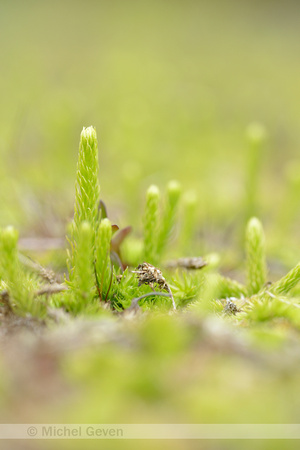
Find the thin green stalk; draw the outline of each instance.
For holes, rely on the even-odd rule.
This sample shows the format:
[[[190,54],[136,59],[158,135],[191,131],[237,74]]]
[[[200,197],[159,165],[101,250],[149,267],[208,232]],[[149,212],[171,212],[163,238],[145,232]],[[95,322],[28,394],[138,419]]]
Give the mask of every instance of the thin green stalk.
[[[164,211],[158,239],[158,253],[160,257],[162,255],[168,242],[170,238],[175,225],[178,206],[179,201],[181,193],[181,188],[179,183],[175,181],[171,181],[167,187],[166,199]]]
[[[159,205],[160,193],[158,187],[152,184],[147,191],[146,198],[146,203],[144,221],[144,260],[149,263],[155,266],[158,261],[158,251],[157,247],[158,241],[159,211]]]
[[[101,221],[97,231],[96,239],[95,244],[95,270],[97,282],[98,291],[101,299],[107,298],[108,292],[110,288],[111,282],[112,272],[110,256],[110,247],[111,243],[112,231],[111,222],[106,218]]]
[[[246,229],[246,247],[247,281],[248,295],[253,295],[259,292],[263,287],[266,282],[266,276],[267,270],[266,265],[265,242],[265,238],[263,228],[261,222],[255,217],[248,222]]]

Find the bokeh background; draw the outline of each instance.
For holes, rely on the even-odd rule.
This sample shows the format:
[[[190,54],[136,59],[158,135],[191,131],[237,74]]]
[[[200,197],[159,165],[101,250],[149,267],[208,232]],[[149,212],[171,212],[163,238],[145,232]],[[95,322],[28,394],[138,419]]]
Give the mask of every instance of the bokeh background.
[[[240,217],[244,201],[247,143],[244,132],[250,123],[257,122],[264,126],[268,137],[261,160],[261,173],[258,178],[260,210],[256,213],[274,228],[284,212],[291,168],[298,164],[300,140],[300,19],[299,2],[290,0],[283,1],[146,1],[35,1],[1,0],[0,27],[1,38],[0,83],[1,94],[0,123],[0,185],[1,225],[13,224],[20,228],[22,236],[38,235],[60,236],[65,234],[65,224],[73,212],[74,182],[79,136],[83,126],[95,125],[99,137],[101,190],[113,217],[124,225],[131,224],[138,230],[145,191],[149,184],[156,182],[162,189],[170,179],[177,179],[186,191],[195,190],[198,197],[199,223],[216,222],[219,230]]]

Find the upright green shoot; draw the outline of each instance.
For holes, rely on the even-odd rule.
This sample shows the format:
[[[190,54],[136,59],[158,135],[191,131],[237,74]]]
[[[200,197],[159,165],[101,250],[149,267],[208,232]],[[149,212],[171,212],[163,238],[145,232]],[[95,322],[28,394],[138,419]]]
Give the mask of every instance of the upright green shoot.
[[[17,251],[18,233],[13,227],[8,227],[0,231],[0,266],[1,276],[8,286],[9,293],[17,300],[21,299],[24,293],[22,284],[18,282],[19,272],[19,264]]]
[[[99,294],[100,298],[106,300],[111,286],[112,280],[112,272],[110,254],[110,249],[112,233],[112,228],[110,220],[106,218],[101,221],[97,231],[95,245],[95,263],[96,281]]]
[[[157,244],[158,246],[159,218],[159,205],[160,193],[158,187],[152,184],[147,191],[146,198],[146,203],[144,219],[144,260],[151,264],[156,265],[158,261],[158,251]]]
[[[179,201],[181,193],[181,187],[178,182],[172,181],[167,185],[166,201],[161,224],[160,228],[160,232],[158,238],[158,253],[160,257],[162,255],[169,240],[175,224]]]
[[[12,308],[17,314],[24,315],[28,313],[32,315],[41,317],[45,312],[45,305],[41,303],[38,299],[34,298],[34,290],[37,284],[34,280],[26,276],[21,267],[18,255],[17,245],[18,239],[18,232],[12,227],[8,227],[0,231],[0,272],[2,277],[6,284],[10,299]]]
[[[77,174],[75,188],[75,196],[74,219],[72,229],[70,242],[71,246],[71,252],[68,263],[70,281],[74,275],[74,268],[76,249],[78,238],[79,230],[82,223],[86,222],[90,223],[92,231],[92,243],[94,244],[98,221],[98,209],[100,190],[98,175],[99,170],[98,157],[98,150],[96,130],[93,127],[84,128],[81,134],[77,168]]]
[[[95,278],[93,262],[94,255],[92,242],[93,234],[92,228],[89,222],[84,222],[80,224],[78,231],[78,235],[77,250],[75,256],[74,276],[73,279],[72,287],[76,296],[76,300],[82,306],[86,306],[93,298],[95,294]]]
[[[256,218],[254,217],[250,219],[247,225],[246,232],[246,253],[247,275],[247,283],[248,295],[252,295],[258,293],[262,288],[266,282],[266,275],[267,271],[266,267],[265,238],[263,228],[261,222]]]

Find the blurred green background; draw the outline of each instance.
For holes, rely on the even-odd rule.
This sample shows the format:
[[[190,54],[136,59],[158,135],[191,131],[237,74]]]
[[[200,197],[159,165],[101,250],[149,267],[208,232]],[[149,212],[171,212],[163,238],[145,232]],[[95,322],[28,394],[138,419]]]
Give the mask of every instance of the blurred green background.
[[[300,144],[300,13],[299,3],[295,1],[144,1],[10,1],[0,0],[1,62],[0,81],[1,97],[0,120],[0,187],[0,225],[15,224],[24,236],[34,235],[61,236],[65,231],[65,224],[72,214],[76,164],[79,136],[83,126],[96,125],[99,138],[101,189],[114,220],[139,227],[144,193],[149,184],[155,183],[162,187],[171,179],[178,179],[186,190],[195,189],[199,198],[198,215],[203,222],[217,221],[219,228],[240,216],[244,198],[246,162],[245,157],[246,148],[245,129],[253,120],[266,126],[268,140],[262,158],[262,175],[259,180],[259,200],[263,216],[276,220],[285,204],[286,167],[297,158]]]

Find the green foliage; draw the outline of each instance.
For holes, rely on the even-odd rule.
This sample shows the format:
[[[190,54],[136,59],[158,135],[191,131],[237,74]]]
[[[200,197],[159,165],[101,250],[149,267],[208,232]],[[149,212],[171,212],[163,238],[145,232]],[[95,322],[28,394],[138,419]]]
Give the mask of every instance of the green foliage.
[[[247,288],[243,285],[235,280],[232,279],[221,275],[217,275],[218,289],[220,298],[234,297],[239,298],[247,295]]]
[[[299,2],[230,2],[173,2],[137,2],[107,2],[45,2],[4,2],[1,11],[1,29],[6,45],[2,54],[1,86],[6,86],[1,95],[0,146],[0,184],[1,224],[17,226],[22,237],[40,238],[41,243],[63,235],[63,227],[69,215],[74,179],[74,142],[81,119],[91,117],[102,129],[103,153],[101,186],[113,216],[133,226],[133,232],[122,248],[122,260],[127,269],[114,266],[110,291],[109,225],[101,236],[98,213],[99,188],[94,129],[86,129],[82,135],[77,177],[74,225],[70,233],[69,290],[53,294],[49,285],[20,263],[15,230],[2,230],[0,240],[0,290],[0,295],[1,347],[0,408],[4,415],[22,422],[89,423],[258,423],[297,423],[300,406],[299,365],[300,296],[299,269],[299,161],[295,160],[300,143],[299,108]],[[152,292],[149,286],[138,287],[136,276],[131,272],[144,258],[158,265],[173,291],[178,311],[173,313],[170,299],[151,296],[140,301],[138,314],[123,312],[137,296]],[[144,219],[144,236],[139,225],[144,212],[137,207],[147,183],[164,186],[171,177],[179,178],[184,189],[195,189],[196,195],[187,196],[170,212],[167,199]],[[242,270],[242,245],[235,237],[253,215],[263,222],[268,240],[269,280],[279,280],[266,286],[263,235],[259,227],[248,233],[246,275]],[[38,251],[25,247],[23,238],[19,250],[55,270],[58,284],[66,271],[62,248]],[[219,260],[207,259],[208,266],[200,271],[169,269],[163,263],[177,257],[204,256],[202,251],[220,254]],[[40,335],[21,328],[31,314],[44,319],[47,325]],[[264,127],[258,124],[249,126],[246,149],[242,140],[244,125],[253,116],[267,124],[270,143],[269,153]],[[223,307],[229,299],[241,309],[234,315],[223,315]],[[263,449],[283,448],[282,440],[257,443]],[[63,441],[62,448],[81,448],[81,440]],[[246,279],[246,286],[224,275],[229,273],[238,280]],[[177,441],[176,448],[185,448],[187,443]],[[14,311],[7,311],[7,296]],[[37,291],[46,289],[51,293],[37,295]],[[156,441],[157,450],[167,445]],[[266,341],[276,344],[265,350]],[[240,447],[232,441],[227,447]]]
[[[92,126],[87,128],[83,128],[80,139],[77,169],[77,175],[75,189],[75,198],[74,221],[75,226],[74,233],[79,226],[84,221],[91,222],[92,228],[96,227],[98,216],[98,208],[100,189],[98,178],[99,169],[98,156],[98,148],[96,131]]]
[[[300,263],[299,263],[285,276],[283,277],[275,283],[270,287],[270,291],[276,295],[285,295],[287,294],[299,283],[300,279]]]
[[[92,242],[94,246],[99,216],[98,208],[99,204],[100,187],[98,177],[99,170],[98,155],[98,148],[96,131],[93,127],[83,128],[80,140],[77,168],[77,172],[75,188],[75,195],[74,218],[72,226],[70,243],[71,245],[71,252],[68,263],[70,281],[73,277],[75,260],[76,248],[80,226],[84,222],[90,223],[92,231]]]
[[[111,298],[112,306],[115,310],[120,311],[130,307],[132,299],[141,295],[142,289],[137,286],[138,283],[135,274],[131,273],[127,268],[122,275],[118,273],[119,277],[118,282],[112,285],[111,294]]]
[[[248,303],[243,307],[243,311],[238,319],[246,324],[250,327],[256,327],[264,323],[277,328],[283,330],[289,326],[298,330],[300,329],[300,310],[299,301],[296,299],[284,297],[283,296],[277,297],[271,293],[267,293],[264,295],[254,296],[249,303]]]
[[[146,203],[144,219],[144,260],[155,266],[158,262],[158,243],[159,221],[159,204],[160,194],[159,190],[156,186],[152,185],[147,191],[146,198]]]
[[[83,128],[80,140],[75,191],[74,219],[72,225],[70,244],[71,244],[71,254],[68,259],[69,275],[70,280],[67,284],[73,292],[75,299],[70,294],[66,294],[67,303],[72,306],[72,310],[80,311],[90,305],[95,295],[95,287],[101,300],[106,300],[111,286],[113,273],[111,267],[110,252],[112,233],[112,227],[108,218],[99,219],[99,199],[100,189],[98,177],[99,168],[97,138],[96,132],[93,127]]]
[[[99,292],[100,298],[104,300],[107,299],[112,281],[112,277],[113,275],[111,265],[110,252],[110,248],[112,233],[112,228],[109,219],[106,218],[101,221],[97,231],[96,238],[95,247],[95,261],[96,279]]]
[[[67,283],[69,290],[56,295],[50,303],[55,307],[63,306],[70,313],[96,313],[101,310],[102,301],[109,302],[111,308],[120,311],[129,307],[133,299],[142,295],[151,288],[144,286],[138,287],[136,277],[127,270],[123,274],[120,268],[113,268],[111,257],[112,227],[110,220],[106,217],[101,219],[98,208],[100,188],[98,178],[98,153],[96,132],[92,126],[83,130],[81,134],[77,170],[74,217],[70,238],[71,250],[67,261],[70,279]],[[248,221],[246,229],[246,250],[247,286],[218,273],[219,267],[219,256],[207,256],[208,268],[199,272],[177,271],[173,276],[170,286],[176,298],[178,306],[183,307],[190,303],[189,309],[200,311],[203,315],[222,311],[222,302],[229,299],[243,300],[247,296],[251,297],[250,310],[260,314],[259,305],[265,308],[271,301],[268,296],[287,295],[297,284],[300,278],[300,268],[299,264],[284,277],[272,285],[268,291],[265,287],[266,279],[266,261],[264,232],[260,221],[254,217]],[[161,213],[159,206],[160,193],[156,186],[150,186],[147,192],[144,219],[144,259],[153,264],[160,264],[176,223],[181,189],[178,183],[173,181],[167,186],[166,197]],[[34,292],[38,285],[33,278],[22,272],[18,258],[17,247],[17,232],[9,227],[1,232],[2,259],[0,270],[3,286],[7,285],[15,306],[21,311],[34,311],[33,305],[39,305]],[[184,222],[183,233],[186,241],[194,228],[196,200],[195,195],[186,195],[183,208]],[[170,302],[163,298],[152,296],[142,299],[139,304],[142,308],[162,311],[169,310]],[[256,162],[264,137],[262,129],[258,127],[252,127],[249,137]],[[165,277],[171,278],[169,273],[163,270]],[[137,252],[127,251],[127,255],[131,256]],[[133,259],[139,258],[140,250]]]
[[[13,284],[17,281],[18,273],[18,263],[17,248],[18,234],[16,230],[12,227],[8,227],[0,231],[1,243],[1,264],[0,268],[1,272],[1,277],[8,280],[9,284],[11,281]]]
[[[41,301],[34,296],[34,291],[38,285],[36,278],[25,273],[19,261],[17,246],[18,238],[18,232],[12,227],[8,227],[0,231],[0,274],[3,281],[4,281],[8,291],[11,305],[16,314],[23,315],[29,314],[33,316],[42,317],[46,314],[45,306]]]
[[[176,299],[178,305],[182,307],[185,306],[197,297],[203,286],[205,278],[202,272],[189,273],[186,271],[181,271],[177,270],[175,275],[172,277],[171,286],[172,291]]]
[[[205,277],[202,289],[200,294],[198,300],[191,304],[188,308],[190,311],[202,314],[203,315],[212,314],[220,311],[223,308],[215,301],[220,298],[220,281],[218,275],[213,273],[210,273]]]
[[[186,404],[193,410],[203,398],[204,392],[199,386],[197,368],[194,368],[195,348],[211,356],[200,361],[215,360],[215,352],[228,353],[230,368],[232,354],[248,353],[243,344],[243,332],[247,332],[248,341],[261,348],[278,349],[288,341],[290,330],[300,331],[299,293],[296,288],[300,278],[300,263],[286,275],[270,286],[266,286],[266,256],[264,232],[260,221],[254,217],[247,222],[245,243],[247,286],[221,274],[221,259],[219,254],[213,252],[204,257],[207,267],[193,271],[180,267],[171,273],[172,264],[164,268],[164,256],[172,253],[168,247],[175,225],[182,223],[179,247],[192,252],[198,247],[193,243],[196,227],[196,196],[190,195],[185,196],[182,217],[178,217],[181,189],[177,182],[171,182],[167,188],[165,203],[160,209],[160,195],[157,186],[149,186],[146,197],[143,240],[132,236],[127,243],[126,257],[130,265],[139,264],[141,258],[159,265],[176,301],[177,309],[173,311],[171,298],[153,294],[150,286],[138,285],[137,277],[130,266],[123,270],[120,263],[113,266],[113,255],[120,255],[119,247],[127,231],[120,241],[112,240],[112,225],[108,217],[99,217],[98,207],[99,197],[97,146],[95,130],[91,127],[82,132],[80,145],[76,185],[75,210],[70,239],[71,249],[68,259],[70,280],[65,282],[69,289],[56,293],[38,293],[41,286],[36,277],[24,270],[20,262],[17,247],[18,234],[12,227],[0,231],[0,286],[7,291],[14,314],[25,316],[31,315],[51,321],[55,310],[62,308],[69,317],[90,318],[87,328],[77,341],[84,341],[86,334],[91,341],[100,334],[101,346],[98,357],[92,350],[90,356],[79,356],[80,364],[72,362],[67,368],[69,377],[85,377],[91,397],[84,403],[87,412],[97,396],[105,402],[106,414],[111,404],[128,409],[128,404],[142,401],[148,405],[162,402],[171,388],[173,398],[184,392]],[[203,408],[208,412],[220,370],[223,384],[228,375],[221,361],[209,365],[210,377],[206,382],[208,386],[214,373],[214,382]],[[197,372],[197,381],[192,394],[186,392],[182,378],[187,376],[190,385],[189,372]],[[212,402],[222,407],[222,403],[217,396]],[[92,327],[94,319],[98,332],[93,334]],[[99,390],[99,376],[105,387]],[[0,311],[7,306],[0,300]],[[224,398],[224,390],[219,384],[218,388]],[[223,326],[234,327],[234,338],[231,329]],[[111,402],[116,389],[117,398]],[[118,326],[113,316],[118,315]],[[232,393],[226,402],[232,402]],[[121,350],[114,345],[123,346]]]
[[[85,306],[90,303],[95,295],[95,279],[93,262],[94,258],[94,252],[92,240],[93,238],[93,231],[89,222],[82,222],[79,227],[78,232],[78,241],[75,256],[74,273],[73,280],[70,285],[80,306]]]
[[[246,246],[247,268],[247,281],[248,293],[250,296],[259,292],[262,288],[266,282],[266,265],[265,244],[265,240],[263,228],[261,222],[256,218],[251,218],[247,225],[246,232]]]
[[[160,193],[158,188],[154,185],[150,186],[146,194],[146,203],[144,217],[144,242],[143,259],[151,264],[156,265],[160,263],[165,250],[172,236],[176,222],[181,191],[179,183],[175,181],[171,181],[167,187],[165,201],[160,215],[159,207]]]
[[[181,188],[178,182],[172,180],[167,187],[166,197],[164,207],[160,228],[157,247],[159,256],[161,257],[165,249],[170,238],[175,225],[176,217],[178,209],[178,205],[181,193]]]

